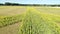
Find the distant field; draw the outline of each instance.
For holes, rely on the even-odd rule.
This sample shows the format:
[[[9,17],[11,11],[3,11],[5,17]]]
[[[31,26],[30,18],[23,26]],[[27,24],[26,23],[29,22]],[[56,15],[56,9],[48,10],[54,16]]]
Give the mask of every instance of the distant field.
[[[26,11],[26,7],[20,6],[0,6],[0,16],[8,16],[13,15],[20,14],[25,11]]]
[[[55,14],[60,15],[60,7],[34,7],[39,11],[45,13],[51,14]]]
[[[16,14],[21,14],[22,12],[25,12],[27,10],[27,6],[0,6],[0,16],[4,16],[5,15],[6,16],[6,15],[16,15]],[[34,6],[32,6],[33,8],[35,8],[37,11],[44,12],[44,13],[49,13],[50,14],[51,13],[60,15],[60,8],[54,7],[53,8],[52,7],[34,7]],[[31,7],[31,6],[30,7]]]
[[[60,8],[57,8],[57,7],[37,7],[37,6],[36,7],[35,6],[0,6],[0,26],[7,25],[7,27],[6,26],[1,28],[0,28],[0,34],[4,34],[5,33],[5,34],[8,34],[8,33],[15,34],[15,33],[18,33],[16,31],[18,31],[18,29],[19,27],[17,27],[17,26],[19,26],[19,24],[16,24],[14,25],[14,24],[12,24],[12,26],[9,26],[7,24],[10,24],[11,25],[10,23],[15,23],[15,22],[18,22],[19,23],[22,18],[21,14],[27,11],[29,11],[28,9],[30,8],[31,11],[33,11],[33,9],[35,9],[36,11],[39,11],[42,15],[41,17],[44,19],[48,20],[47,19],[55,22],[60,25]],[[16,30],[12,28],[12,27],[16,28]],[[5,31],[7,30],[7,32],[4,32]],[[8,18],[7,16],[9,16]],[[11,30],[9,28],[11,28]],[[6,16],[6,17],[3,17]],[[34,8],[32,9],[32,8]],[[17,15],[19,15],[17,16]],[[1,16],[3,16],[1,17]],[[9,32],[7,33],[7,32]],[[15,26],[16,26],[16,27]],[[13,30],[13,31],[12,30]],[[11,31],[12,31],[12,32]],[[15,31],[15,32],[14,32]],[[4,32],[4,33],[3,33]]]

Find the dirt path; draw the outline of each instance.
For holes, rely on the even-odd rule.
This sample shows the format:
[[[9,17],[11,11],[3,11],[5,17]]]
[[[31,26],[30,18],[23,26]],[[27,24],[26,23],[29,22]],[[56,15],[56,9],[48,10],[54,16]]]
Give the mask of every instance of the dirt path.
[[[0,34],[17,34],[18,32],[19,24],[21,23],[15,23],[15,24],[4,27],[0,28]]]

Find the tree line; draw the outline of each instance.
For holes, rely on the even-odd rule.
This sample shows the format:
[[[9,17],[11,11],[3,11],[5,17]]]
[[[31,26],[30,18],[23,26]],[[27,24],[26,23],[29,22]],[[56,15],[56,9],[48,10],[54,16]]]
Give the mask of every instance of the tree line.
[[[41,6],[38,4],[24,4],[14,3],[6,2],[3,4],[4,3],[0,3],[0,6]]]
[[[3,4],[4,3],[0,3],[0,6],[53,6],[51,7],[58,6],[59,8],[60,4],[56,5],[52,5],[42,4],[24,4],[14,3],[6,2]]]

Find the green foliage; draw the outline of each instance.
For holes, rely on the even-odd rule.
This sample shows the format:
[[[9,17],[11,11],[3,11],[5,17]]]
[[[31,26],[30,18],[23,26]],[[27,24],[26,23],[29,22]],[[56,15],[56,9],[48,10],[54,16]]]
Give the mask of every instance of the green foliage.
[[[21,15],[17,15],[13,16],[0,16],[0,27],[6,26],[12,24],[20,22],[22,19]]]
[[[17,34],[60,34],[60,28],[57,24],[57,22],[56,24],[53,20],[52,22],[52,19],[48,19],[46,16],[45,14],[45,16],[41,13],[33,9],[29,10],[24,14],[24,17],[21,24],[20,23],[19,33]]]

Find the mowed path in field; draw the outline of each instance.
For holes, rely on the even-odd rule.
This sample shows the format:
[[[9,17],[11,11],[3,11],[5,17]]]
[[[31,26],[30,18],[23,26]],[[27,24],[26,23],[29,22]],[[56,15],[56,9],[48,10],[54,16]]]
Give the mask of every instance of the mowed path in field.
[[[0,28],[0,34],[17,34],[19,29],[18,30],[19,26],[20,23],[14,23],[16,24],[9,25],[5,27]]]

